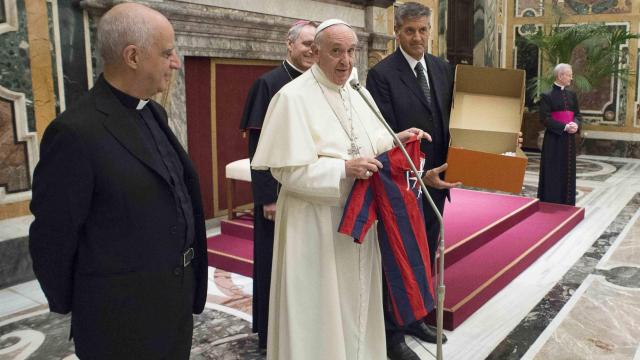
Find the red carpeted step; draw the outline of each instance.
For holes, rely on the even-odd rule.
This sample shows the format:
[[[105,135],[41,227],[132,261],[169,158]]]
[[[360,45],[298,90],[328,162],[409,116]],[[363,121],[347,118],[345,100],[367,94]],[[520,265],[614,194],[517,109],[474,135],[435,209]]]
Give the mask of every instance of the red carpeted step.
[[[453,330],[524,270],[547,250],[565,235],[584,218],[584,209],[568,206],[544,203],[539,203],[539,210],[530,216],[476,250],[445,269],[445,282],[446,290],[444,312],[444,329]],[[429,315],[431,321],[435,321],[435,312]]]
[[[225,219],[221,220],[221,233],[226,235],[233,236],[248,240],[253,240],[253,222],[252,218],[248,217],[241,217],[239,218],[235,218],[232,220]]]
[[[227,271],[240,274],[248,277],[252,277],[253,258],[253,241],[247,239],[225,234],[220,234],[207,239],[208,257],[208,265]]]
[[[447,265],[451,265],[465,256],[531,215],[538,210],[538,200],[519,196],[505,195],[460,189],[452,189],[451,193],[452,203],[446,205],[444,218],[445,230],[445,260]]]

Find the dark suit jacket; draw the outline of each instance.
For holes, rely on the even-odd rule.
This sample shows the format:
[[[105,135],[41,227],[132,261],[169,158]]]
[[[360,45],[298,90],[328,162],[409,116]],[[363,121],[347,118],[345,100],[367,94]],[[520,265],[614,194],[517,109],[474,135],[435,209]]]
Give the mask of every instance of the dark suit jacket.
[[[439,137],[443,142],[444,153],[438,154],[433,154],[428,144],[423,140],[422,151],[427,154],[427,167],[439,167],[446,159],[449,140],[449,119],[453,88],[453,72],[451,66],[443,60],[429,54],[425,54],[425,58],[432,95],[432,103],[429,105],[417,81],[412,69],[399,48],[395,52],[384,59],[369,70],[367,77],[367,89],[371,94],[384,117],[394,131],[398,132],[411,127],[415,127],[429,131],[426,121],[430,113],[434,120],[440,122],[441,133],[435,133],[429,134],[434,138]]]
[[[136,126],[136,114],[125,108],[113,94],[101,76],[92,90],[52,122],[46,130],[41,143],[41,157],[34,174],[31,209],[36,218],[30,229],[30,248],[34,271],[48,300],[51,311],[61,313],[72,312],[72,331],[78,354],[91,358],[120,356],[118,351],[126,351],[127,358],[160,358],[174,342],[177,329],[194,313],[202,312],[206,300],[207,278],[207,260],[205,231],[198,177],[187,155],[167,125],[167,115],[163,108],[153,101],[148,104],[182,162],[185,181],[192,202],[195,228],[195,258],[186,272],[193,273],[195,285],[186,286],[182,276],[181,255],[185,249],[184,238],[176,229],[179,214],[171,185],[161,175]]]
[[[425,58],[431,91],[431,105],[427,100],[418,83],[416,76],[399,48],[395,52],[384,59],[369,70],[367,77],[367,89],[371,94],[382,114],[394,131],[398,132],[411,127],[417,127],[430,133],[434,141],[440,141],[441,145],[437,151],[431,142],[422,141],[420,150],[426,154],[426,162],[425,169],[437,167],[443,164],[446,160],[449,141],[449,120],[453,89],[453,72],[451,67],[447,62],[426,53]],[[439,228],[436,214],[423,196],[424,201],[423,205],[430,256],[433,264],[435,258]],[[429,193],[440,213],[443,213],[445,200],[449,195],[449,191],[428,188]],[[428,120],[430,116],[438,125],[439,132],[434,132]],[[386,329],[389,334],[398,331],[388,323]]]

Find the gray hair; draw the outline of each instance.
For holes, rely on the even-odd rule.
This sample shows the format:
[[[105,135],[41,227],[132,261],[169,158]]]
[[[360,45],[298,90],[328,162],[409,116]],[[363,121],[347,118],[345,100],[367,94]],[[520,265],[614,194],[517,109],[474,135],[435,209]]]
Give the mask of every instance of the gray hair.
[[[99,22],[97,30],[97,49],[105,64],[115,64],[121,61],[122,52],[124,48],[130,45],[134,45],[142,49],[146,50],[150,48],[153,42],[153,36],[155,28],[146,16],[140,16],[140,12],[133,8],[132,11],[123,11],[115,12],[109,11],[103,16]]]
[[[573,67],[569,64],[563,63],[559,63],[554,67],[553,72],[555,78],[559,78],[557,77],[566,70],[570,69]]]
[[[298,38],[302,29],[306,26],[310,26],[314,28],[318,27],[317,26],[315,22],[309,21],[297,21],[288,31],[287,36],[287,40],[293,42],[295,42]]]
[[[408,2],[403,4],[396,8],[394,18],[395,26],[402,26],[405,20],[418,18],[423,17],[431,17],[431,9],[419,3],[413,2]]]

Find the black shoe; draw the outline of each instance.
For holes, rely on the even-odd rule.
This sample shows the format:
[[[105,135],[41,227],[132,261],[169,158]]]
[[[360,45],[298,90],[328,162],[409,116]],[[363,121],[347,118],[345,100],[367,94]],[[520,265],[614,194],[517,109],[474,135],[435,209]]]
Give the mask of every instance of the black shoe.
[[[387,347],[387,355],[390,360],[420,360],[417,354],[403,341],[399,343],[394,345],[392,345]]]
[[[437,343],[437,331],[435,327],[428,325],[422,321],[417,322],[412,324],[407,328],[406,333],[415,336],[421,340],[430,343]],[[443,332],[443,344],[447,342],[446,336]]]

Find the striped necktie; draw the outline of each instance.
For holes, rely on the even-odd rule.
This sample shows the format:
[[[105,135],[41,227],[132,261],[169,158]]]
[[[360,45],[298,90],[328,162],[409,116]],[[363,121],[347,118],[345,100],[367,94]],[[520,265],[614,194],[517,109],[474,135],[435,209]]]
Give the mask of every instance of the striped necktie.
[[[429,84],[425,75],[424,70],[422,65],[419,61],[414,68],[416,72],[418,82],[426,98],[428,104],[431,105],[431,96]]]

